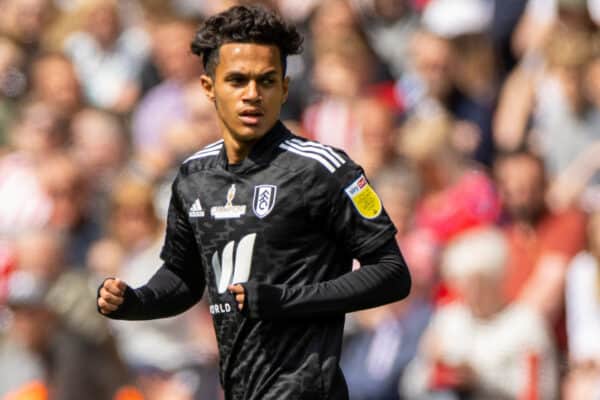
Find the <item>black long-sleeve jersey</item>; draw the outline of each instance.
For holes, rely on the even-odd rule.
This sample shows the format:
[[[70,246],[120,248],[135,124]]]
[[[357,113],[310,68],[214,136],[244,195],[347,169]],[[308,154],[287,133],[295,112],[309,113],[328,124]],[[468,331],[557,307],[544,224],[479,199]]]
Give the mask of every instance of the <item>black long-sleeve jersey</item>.
[[[146,286],[136,289],[127,288],[124,304],[108,317],[124,319],[148,319],[170,316],[185,310],[198,301],[206,287],[220,352],[220,377],[227,399],[346,399],[349,395],[338,363],[340,354],[345,313],[394,301],[407,296],[410,286],[410,275],[394,239],[396,231],[361,169],[341,151],[295,136],[279,122],[253,148],[249,156],[238,165],[228,165],[223,141],[209,145],[184,162],[174,183],[168,217],[165,244],[161,254],[164,264]],[[247,295],[243,313],[238,311],[233,296],[226,287],[233,283],[243,284]],[[359,259],[363,267],[351,273],[353,258]]]

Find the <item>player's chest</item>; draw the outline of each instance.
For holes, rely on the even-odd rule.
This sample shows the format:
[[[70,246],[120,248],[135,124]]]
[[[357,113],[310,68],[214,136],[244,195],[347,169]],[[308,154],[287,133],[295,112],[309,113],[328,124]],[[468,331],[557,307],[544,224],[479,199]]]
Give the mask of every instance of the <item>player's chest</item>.
[[[201,234],[208,233],[213,234],[252,231],[268,231],[272,233],[281,231],[281,224],[291,225],[302,224],[306,214],[303,191],[300,181],[289,174],[257,174],[249,176],[241,176],[206,173],[198,176],[185,182],[179,189],[184,192],[183,207],[187,214],[187,218],[193,230]]]

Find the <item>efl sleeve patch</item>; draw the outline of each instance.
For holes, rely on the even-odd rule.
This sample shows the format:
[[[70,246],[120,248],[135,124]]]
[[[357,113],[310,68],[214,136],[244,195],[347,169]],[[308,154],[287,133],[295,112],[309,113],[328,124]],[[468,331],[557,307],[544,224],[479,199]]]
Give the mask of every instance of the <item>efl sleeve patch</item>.
[[[379,216],[382,210],[382,205],[379,198],[366,179],[364,175],[362,175],[347,187],[345,189],[346,194],[348,195],[360,215],[368,219],[373,219]]]

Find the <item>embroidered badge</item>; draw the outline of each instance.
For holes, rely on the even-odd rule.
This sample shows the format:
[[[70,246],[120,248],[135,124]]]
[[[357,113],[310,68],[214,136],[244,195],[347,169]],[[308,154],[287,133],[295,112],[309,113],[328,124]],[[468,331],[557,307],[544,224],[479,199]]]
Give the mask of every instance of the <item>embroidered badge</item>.
[[[362,175],[347,187],[345,189],[346,193],[350,198],[355,207],[362,217],[369,219],[373,219],[380,215],[382,208],[381,201],[366,179],[364,175]]]
[[[227,193],[226,202],[225,206],[217,206],[211,207],[211,214],[215,219],[219,219],[238,218],[246,212],[246,205],[233,205],[233,201],[236,192],[235,185],[233,183]]]
[[[277,187],[273,185],[259,185],[254,188],[253,207],[253,211],[255,215],[259,218],[263,218],[269,214],[272,210],[274,206],[276,197]]]

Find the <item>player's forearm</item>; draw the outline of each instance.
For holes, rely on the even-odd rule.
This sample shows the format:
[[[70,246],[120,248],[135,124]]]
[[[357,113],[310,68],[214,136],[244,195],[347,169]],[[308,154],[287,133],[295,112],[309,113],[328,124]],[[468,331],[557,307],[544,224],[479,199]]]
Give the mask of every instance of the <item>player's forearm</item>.
[[[244,284],[247,295],[247,308],[246,312],[250,318],[287,318],[345,313],[378,306],[405,298],[409,294],[411,283],[409,271],[395,242],[385,246],[376,253],[362,260],[362,268],[332,280],[303,286],[272,285],[250,281]]]
[[[199,301],[205,288],[202,279],[198,277],[186,276],[172,266],[165,264],[157,271],[147,284],[137,289],[127,288],[123,304],[115,311],[105,316],[113,319],[136,320],[144,320],[162,318],[173,316],[185,311]]]

